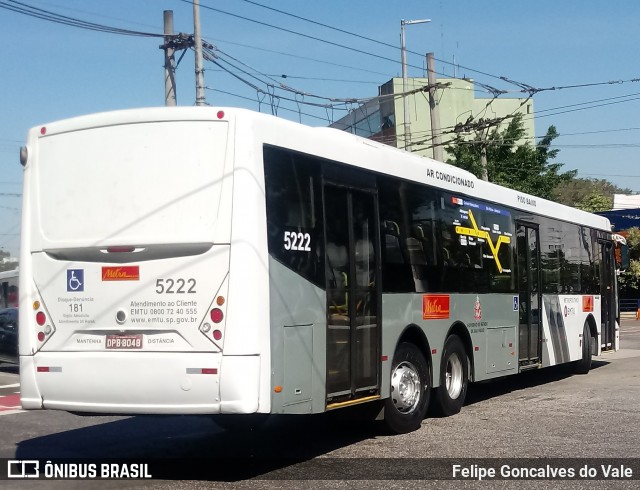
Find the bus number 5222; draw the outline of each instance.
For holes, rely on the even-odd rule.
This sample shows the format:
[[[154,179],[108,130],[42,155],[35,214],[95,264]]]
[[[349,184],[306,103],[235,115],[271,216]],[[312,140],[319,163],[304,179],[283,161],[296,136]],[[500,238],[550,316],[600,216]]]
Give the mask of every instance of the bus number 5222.
[[[156,294],[191,294],[196,293],[196,280],[192,278],[186,279],[179,278],[177,279],[156,279]]]

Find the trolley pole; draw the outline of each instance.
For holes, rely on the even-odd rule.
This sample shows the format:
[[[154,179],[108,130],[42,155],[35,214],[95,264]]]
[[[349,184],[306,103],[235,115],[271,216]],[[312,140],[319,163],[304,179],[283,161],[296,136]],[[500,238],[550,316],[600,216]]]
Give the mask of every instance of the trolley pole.
[[[177,106],[175,78],[175,50],[172,46],[174,25],[173,18],[173,11],[169,10],[165,10],[163,14],[164,26],[164,41],[165,43],[163,47],[165,54],[165,63],[164,65],[165,71],[164,75],[165,79],[165,106]]]
[[[204,90],[204,74],[203,63],[202,44],[200,26],[199,4],[199,0],[193,0],[194,29],[195,59],[196,91],[196,106],[202,106],[206,105]]]

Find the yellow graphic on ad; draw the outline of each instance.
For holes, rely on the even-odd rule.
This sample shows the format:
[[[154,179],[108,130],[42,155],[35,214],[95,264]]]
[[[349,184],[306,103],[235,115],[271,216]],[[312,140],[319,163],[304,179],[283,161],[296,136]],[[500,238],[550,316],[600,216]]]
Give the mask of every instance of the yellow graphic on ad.
[[[495,262],[500,273],[504,270],[503,269],[498,257],[498,252],[502,243],[510,243],[510,237],[503,235],[499,236],[495,245],[495,247],[488,231],[480,230],[477,225],[471,209],[467,212],[473,228],[469,228],[460,226],[456,226],[455,230],[457,234],[485,239],[489,246]]]

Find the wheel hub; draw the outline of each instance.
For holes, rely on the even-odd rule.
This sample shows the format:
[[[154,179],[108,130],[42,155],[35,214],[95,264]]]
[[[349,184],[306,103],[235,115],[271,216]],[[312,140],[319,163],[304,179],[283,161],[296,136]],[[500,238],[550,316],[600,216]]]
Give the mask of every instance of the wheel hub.
[[[414,365],[406,361],[397,366],[391,377],[391,398],[398,411],[405,414],[413,412],[419,403],[421,391],[421,384],[418,372]]]
[[[457,399],[462,390],[463,384],[463,369],[461,360],[457,354],[453,354],[447,361],[445,376],[445,384],[448,395],[452,399]]]

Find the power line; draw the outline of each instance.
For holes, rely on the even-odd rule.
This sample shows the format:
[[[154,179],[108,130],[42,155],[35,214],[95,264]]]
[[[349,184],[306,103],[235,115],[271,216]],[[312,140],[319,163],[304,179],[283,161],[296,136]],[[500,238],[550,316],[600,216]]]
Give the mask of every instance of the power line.
[[[359,34],[322,23],[317,21],[268,6],[262,4],[251,0],[241,0],[247,3],[261,7],[281,14],[335,31],[344,34],[397,50],[401,49],[399,46],[388,43]],[[494,75],[475,69],[456,64],[455,65],[470,71],[494,78],[502,80],[520,86],[522,85],[509,80],[504,77]],[[412,54],[423,57],[425,54],[412,51],[407,49],[406,52]],[[453,64],[446,61],[433,58],[437,61],[447,64]],[[413,65],[408,65],[414,68],[423,68]],[[445,76],[442,72],[437,74]]]
[[[205,87],[205,89],[215,92],[219,93],[250,101],[255,102],[257,101],[248,97],[222,90],[218,89],[214,89],[209,87]],[[278,110],[282,110],[288,112],[292,112],[300,114],[323,121],[323,122],[327,122],[328,118],[323,118],[316,115],[311,114],[283,107],[279,107]]]
[[[277,77],[285,79],[292,79],[307,80],[332,82],[349,83],[374,84],[378,84],[378,82],[367,81],[359,80],[337,79],[317,77],[311,77],[299,76],[283,74],[279,75],[275,74],[268,75],[272,77]]]
[[[380,100],[387,98],[398,98],[430,89],[428,85],[418,87],[405,93],[384,95],[365,99],[345,98],[328,97],[310,93],[281,83],[270,75],[263,73],[207,43],[204,49],[205,58],[238,80],[242,82],[260,94],[270,97],[273,105],[274,100],[280,101],[284,100],[300,104],[329,109],[347,110],[354,104],[363,104],[375,99]],[[276,94],[275,89],[295,94],[295,99]],[[329,103],[319,103],[304,101],[305,97],[313,98],[327,101]],[[447,84],[438,84],[436,88],[441,88]],[[241,75],[249,76],[253,81],[248,80]],[[254,83],[266,85],[264,89]],[[235,72],[223,65],[229,65]],[[237,66],[239,64],[248,69]],[[233,60],[232,62],[225,58]]]
[[[215,41],[219,43],[229,44],[232,45],[280,55],[314,62],[342,68],[346,68],[354,70],[388,77],[388,73],[379,72],[358,67],[350,66],[310,57],[302,56],[284,52],[251,45],[208,37],[211,41]]]
[[[306,38],[326,44],[362,54],[394,63],[394,64],[398,63],[398,60],[348,46],[314,36],[278,26],[254,19],[249,18],[241,15],[225,11],[220,9],[205,5],[201,5],[202,8],[226,15],[243,20],[260,25],[276,29],[285,32]],[[192,1],[188,0],[179,0],[185,3],[192,4]],[[423,68],[413,65],[408,65],[414,68],[422,69]]]
[[[0,8],[49,21],[86,29],[117,34],[141,36],[163,37],[159,34],[123,29],[96,23],[84,21],[73,17],[65,16],[21,2],[13,0],[0,0]],[[511,80],[506,77],[493,75],[489,73],[476,70],[458,64],[460,67],[514,84],[523,88],[520,92],[536,92],[628,83],[640,81],[640,79],[619,80],[542,88],[536,88],[529,85]],[[299,96],[319,98],[331,101],[334,105],[311,103],[297,99],[288,99],[272,94],[268,95],[300,104],[314,105],[325,109],[330,108],[335,109],[335,102],[352,104],[374,99],[341,99],[319,96],[286,86],[276,81],[273,76],[257,72],[261,75],[268,77],[274,84],[278,84],[281,89],[291,92]],[[610,105],[640,99],[640,97],[630,99],[631,95],[640,95],[640,94],[631,94],[626,96],[599,100],[603,101],[610,101],[622,98],[626,99],[585,107],[578,107],[582,105],[593,104],[599,101],[588,102],[552,109],[537,111],[534,117],[543,117]],[[249,0],[242,0],[248,3],[265,8],[302,20],[386,46],[396,49],[399,47],[387,43],[353,33],[309,19],[266,6]],[[347,49],[353,49],[344,45],[258,21],[207,6],[202,6],[205,8],[284,31]],[[484,110],[486,111],[497,96],[507,93],[476,81],[475,83],[494,93],[494,99],[488,102]],[[314,79],[326,81],[331,79],[310,77],[277,75],[281,78]],[[387,60],[395,63],[397,61],[361,50],[354,50],[361,53]],[[559,109],[565,107],[577,107],[571,110],[556,112],[552,114],[541,115],[541,113]],[[622,146],[635,146],[623,144],[613,144],[611,147]],[[443,60],[437,60],[443,63],[452,64]],[[247,75],[252,76],[248,71],[242,71]],[[589,147],[603,147],[601,144]],[[264,80],[256,79],[268,85]],[[397,97],[405,94],[393,94]],[[185,0],[181,0],[186,3],[192,3]],[[229,58],[239,62],[234,57]],[[3,139],[5,141],[18,141]]]
[[[159,34],[119,28],[102,24],[85,21],[72,17],[66,16],[47,10],[35,7],[25,3],[14,0],[0,0],[0,8],[28,16],[60,24],[89,30],[122,35],[146,37],[164,37],[163,34]]]
[[[353,32],[338,28],[310,19],[287,12],[249,0],[240,0],[247,3],[261,7],[287,16],[323,27],[348,35],[378,44],[396,49],[400,49],[398,46],[394,45],[358,34]]]
[[[558,136],[562,137],[569,136],[583,135],[594,134],[607,133],[618,132],[629,131],[640,130],[640,127],[633,127],[629,128],[606,129],[602,130],[589,131],[570,133],[562,133]],[[544,138],[546,136],[535,136],[536,139]]]
[[[456,64],[455,65],[473,72],[504,81],[517,86],[521,88],[520,93],[527,93],[531,96],[536,93],[544,91],[551,91],[583,87],[590,87],[604,85],[619,84],[631,82],[639,82],[640,79],[636,78],[628,80],[619,80],[600,82],[547,87],[545,88],[537,88],[525,83],[513,80],[507,77],[494,75],[487,72]],[[241,0],[247,3],[266,9],[300,20],[374,43],[395,49],[399,49],[397,46],[351,32],[301,16],[268,6],[252,0]],[[396,61],[380,55],[351,48],[342,44],[336,43],[295,31],[277,26],[236,14],[224,11],[207,6],[203,7],[214,11],[259,24],[333,45],[343,48],[353,50],[360,53],[390,61],[395,63]],[[508,93],[508,91],[498,89],[482,83],[476,82],[493,94],[495,99],[500,95]],[[455,64],[442,60],[436,59],[437,61],[447,64]],[[406,51],[414,54],[422,56],[422,54],[411,51]],[[180,0],[186,3],[193,3],[188,0]],[[447,76],[441,73],[437,74]]]
[[[640,175],[619,174],[599,174],[585,173],[582,175],[597,176],[620,177],[629,178],[640,178]]]

